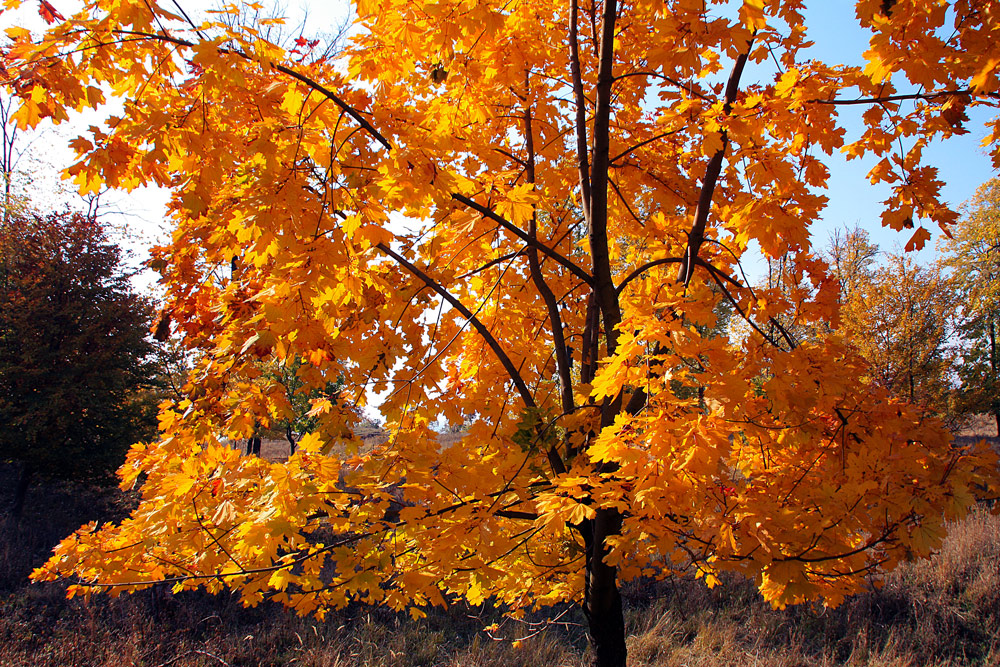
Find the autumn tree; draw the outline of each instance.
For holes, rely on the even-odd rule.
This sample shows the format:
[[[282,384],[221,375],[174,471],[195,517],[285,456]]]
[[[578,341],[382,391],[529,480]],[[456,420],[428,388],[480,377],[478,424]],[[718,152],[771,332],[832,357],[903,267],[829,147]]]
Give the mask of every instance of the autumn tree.
[[[800,0],[523,2],[358,0],[358,23],[341,59],[314,54],[307,39],[284,48],[265,38],[268,21],[245,20],[238,2],[202,19],[153,0],[91,0],[72,18],[56,17],[44,36],[12,27],[4,64],[22,104],[12,118],[21,128],[102,105],[109,90],[124,100],[123,110],[72,143],[80,159],[68,172],[83,191],[154,184],[172,189],[173,240],[156,252],[167,293],[165,310],[188,346],[202,353],[185,398],[160,414],[160,440],[134,446],[120,474],[123,487],[141,484],[142,504],[120,525],[87,526],[66,540],[36,577],[73,576],[72,592],[135,590],[165,580],[179,588],[239,589],[247,605],[271,597],[306,613],[360,599],[422,614],[421,607],[461,596],[475,605],[491,597],[515,609],[578,600],[587,614],[596,665],[625,665],[625,632],[618,584],[639,576],[666,577],[686,567],[711,585],[727,570],[749,576],[776,607],[819,598],[835,605],[875,574],[939,546],[946,519],[960,517],[973,501],[972,484],[993,484],[986,451],[954,448],[944,427],[871,382],[864,362],[837,334],[801,341],[774,332],[783,315],[816,327],[837,318],[838,283],[811,250],[809,228],[827,202],[828,154],[876,157],[870,180],[890,186],[881,221],[923,246],[929,225],[950,225],[955,219],[922,152],[928,142],[966,131],[966,109],[997,106],[1000,18],[995,3],[861,0],[856,15],[872,39],[861,66],[822,63],[802,51],[809,41]],[[248,392],[236,380],[261,360],[305,362],[294,372],[308,388],[344,378],[340,399],[311,402],[317,425],[286,463],[243,457],[221,445],[285,409],[281,390]],[[745,286],[739,261],[752,243],[773,259],[790,256],[789,283],[811,288],[761,295]],[[379,393],[390,439],[374,450],[341,457],[370,393]],[[720,299],[749,327],[745,337],[714,336]],[[470,424],[462,440],[442,448],[430,426],[440,419]],[[863,107],[863,135],[848,144],[840,113],[846,107]],[[216,281],[236,257],[244,269]]]
[[[852,228],[838,228],[831,234],[824,256],[830,267],[831,273],[838,281],[840,288],[840,297],[842,303],[851,299],[860,285],[870,281],[881,252],[878,246],[872,241],[868,232],[856,226]]]
[[[1000,180],[994,178],[979,188],[973,198],[965,204],[963,216],[941,243],[945,264],[951,271],[951,278],[962,299],[959,328],[964,343],[960,371],[965,410],[992,414],[996,422],[998,438],[1000,435],[1000,374],[998,370],[997,329],[1000,324]]]
[[[954,344],[955,312],[961,302],[951,283],[938,265],[922,265],[901,253],[883,253],[864,230],[856,227],[852,229],[837,229],[831,236],[825,256],[841,288],[840,331],[859,351],[869,364],[869,380],[886,388],[890,394],[913,403],[953,424],[963,410],[957,403],[954,380],[960,368]]]
[[[35,475],[89,479],[110,473],[124,462],[127,449],[136,440],[153,436],[156,424],[156,394],[144,394],[151,381],[153,350],[147,338],[152,305],[135,294],[122,264],[121,250],[109,240],[99,221],[76,214],[19,215],[0,225],[0,460],[19,462],[23,466],[15,492],[13,514],[19,517],[30,480]]]
[[[861,278],[854,281],[841,310],[841,331],[858,349],[867,362],[870,383],[884,387],[890,394],[950,421],[957,417],[953,381],[957,363],[952,341],[954,312],[958,305],[954,290],[937,265],[921,265],[905,255],[888,253],[880,264],[865,271]]]

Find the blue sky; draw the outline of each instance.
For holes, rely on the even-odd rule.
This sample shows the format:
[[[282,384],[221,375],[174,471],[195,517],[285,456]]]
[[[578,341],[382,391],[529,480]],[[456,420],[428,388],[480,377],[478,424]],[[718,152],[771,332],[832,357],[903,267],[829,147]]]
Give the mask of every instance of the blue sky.
[[[857,225],[868,230],[884,250],[892,250],[895,245],[903,246],[910,235],[882,228],[879,219],[882,208],[881,201],[887,197],[889,188],[884,185],[872,186],[865,176],[876,160],[871,159],[847,161],[839,154],[826,162],[832,170],[829,191],[830,202],[823,218],[813,229],[814,242],[822,245],[835,227]],[[968,134],[931,146],[925,153],[927,162],[939,168],[941,179],[945,184],[943,198],[955,208],[971,197],[979,185],[997,175],[980,142],[986,134],[983,124],[988,115],[981,112],[972,115]],[[810,37],[816,44],[808,51],[812,57],[836,64],[862,64],[869,37],[857,24],[852,3],[841,0],[812,0],[807,3],[806,19]],[[860,132],[860,117],[865,107],[840,107],[841,117],[848,126],[849,137]],[[920,257],[926,260],[933,255],[933,246],[941,233],[936,226],[928,226],[934,238]]]

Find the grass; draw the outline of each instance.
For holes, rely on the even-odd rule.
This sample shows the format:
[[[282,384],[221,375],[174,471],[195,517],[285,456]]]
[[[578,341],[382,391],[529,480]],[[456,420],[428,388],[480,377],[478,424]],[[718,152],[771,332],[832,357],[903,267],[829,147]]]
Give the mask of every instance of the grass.
[[[503,619],[497,611],[455,604],[418,622],[382,609],[356,605],[330,615],[324,622],[299,618],[272,604],[245,610],[230,596],[150,591],[114,599],[64,600],[62,585],[28,585],[26,575],[45,558],[54,543],[88,519],[120,517],[127,510],[129,498],[107,490],[62,484],[37,485],[30,493],[21,524],[0,520],[0,664],[5,667],[124,666],[167,667],[262,665],[297,665],[321,667],[418,666],[481,667],[574,667],[588,663],[582,615],[573,610],[545,629]],[[720,667],[724,666],[815,667],[841,666],[902,667],[1000,664],[1000,517],[981,510],[954,526],[940,553],[928,561],[909,563],[890,576],[883,588],[853,598],[835,610],[810,605],[777,612],[767,607],[750,583],[733,578],[711,591],[690,578],[625,585],[630,664],[636,667]],[[11,488],[13,471],[0,465],[0,489]],[[502,641],[494,641],[483,628],[500,621]],[[515,646],[511,640],[531,635]]]
[[[661,598],[632,596],[635,609],[630,617],[630,653],[633,665],[707,667],[766,665],[770,667],[792,667],[850,665],[877,667],[984,665],[1000,665],[1000,518],[981,509],[954,526],[940,553],[930,560],[906,564],[890,575],[883,588],[854,597],[835,610],[806,605],[782,611],[770,610],[747,581],[730,580],[712,592],[687,579],[679,582]]]

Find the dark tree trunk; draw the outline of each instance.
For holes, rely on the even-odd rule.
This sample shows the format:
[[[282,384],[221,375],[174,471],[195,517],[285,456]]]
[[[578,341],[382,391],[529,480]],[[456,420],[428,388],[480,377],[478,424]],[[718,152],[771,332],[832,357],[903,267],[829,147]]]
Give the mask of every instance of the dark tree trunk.
[[[991,402],[997,430],[997,437],[1000,437],[1000,407],[998,407],[996,394],[997,390],[997,363],[995,321],[992,312],[989,317],[990,360],[992,376],[990,386],[994,395],[991,398]]]
[[[289,444],[289,455],[291,456],[295,454],[296,448],[296,443],[291,425],[286,423],[285,432],[286,438]]]
[[[606,538],[619,533],[621,528],[621,516],[616,510],[597,510],[597,515],[583,527],[587,553],[584,609],[589,625],[589,635],[593,656],[592,667],[626,667],[625,627],[621,597],[617,585],[617,568],[606,564],[603,557],[607,555]]]
[[[15,520],[19,520],[22,514],[27,491],[34,471],[30,464],[25,464],[21,470],[15,488],[13,503],[10,510],[10,516]]]

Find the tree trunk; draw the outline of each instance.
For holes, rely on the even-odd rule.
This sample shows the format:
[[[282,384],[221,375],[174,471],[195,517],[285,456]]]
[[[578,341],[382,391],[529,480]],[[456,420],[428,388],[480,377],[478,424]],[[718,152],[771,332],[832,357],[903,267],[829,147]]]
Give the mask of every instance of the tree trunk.
[[[991,398],[991,402],[997,430],[997,437],[1000,437],[1000,406],[997,405],[997,399],[996,395],[997,387],[997,364],[996,343],[995,322],[992,312],[989,316],[990,359],[992,376],[990,386],[994,395]]]
[[[20,472],[15,488],[13,503],[10,510],[10,515],[15,521],[19,520],[22,514],[27,491],[34,471],[32,467],[28,464],[24,464]]]
[[[592,667],[625,667],[627,655],[622,601],[617,585],[617,568],[606,564],[603,559],[607,554],[606,537],[620,533],[622,516],[615,510],[598,510],[594,519],[588,522],[589,526],[584,526],[584,534],[587,553],[584,609],[589,625],[589,635],[593,656]]]

